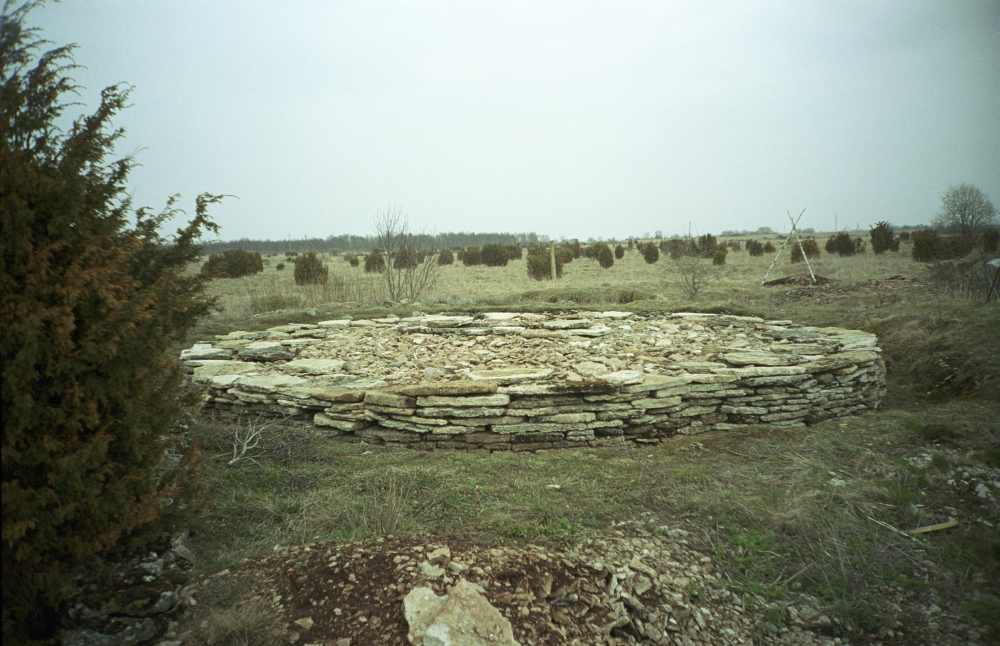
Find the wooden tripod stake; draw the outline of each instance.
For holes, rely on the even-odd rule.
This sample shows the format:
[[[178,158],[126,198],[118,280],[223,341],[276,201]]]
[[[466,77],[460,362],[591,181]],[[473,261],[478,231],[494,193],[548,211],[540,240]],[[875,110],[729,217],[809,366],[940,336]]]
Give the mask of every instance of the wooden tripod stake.
[[[787,216],[791,224],[791,230],[788,236],[783,240],[776,253],[762,281],[762,285],[766,283],[773,269],[786,245],[794,238],[799,247],[800,251],[809,271],[811,282],[816,285],[816,278],[804,248],[802,244],[801,237],[797,228],[798,223],[807,209],[803,209],[797,217],[793,218],[790,212],[786,211]]]

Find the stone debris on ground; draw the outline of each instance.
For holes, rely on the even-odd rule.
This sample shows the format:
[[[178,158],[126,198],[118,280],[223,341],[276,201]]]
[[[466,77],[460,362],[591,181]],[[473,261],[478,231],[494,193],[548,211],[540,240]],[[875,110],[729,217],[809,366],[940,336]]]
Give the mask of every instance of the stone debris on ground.
[[[673,435],[734,428],[755,424],[794,427],[878,408],[885,393],[885,369],[875,335],[861,331],[793,325],[790,321],[768,321],[755,317],[708,314],[635,315],[619,312],[546,314],[494,313],[473,316],[441,315],[280,325],[260,332],[233,332],[183,351],[181,357],[195,382],[206,387],[206,405],[223,409],[303,418],[329,433],[418,448],[521,450],[654,442]]]
[[[177,615],[194,603],[188,577],[196,557],[188,546],[188,536],[186,532],[154,542],[146,553],[122,558],[99,575],[90,569],[77,577],[80,591],[69,603],[62,622],[65,627],[60,633],[59,641],[64,646],[137,646],[155,643],[169,646],[169,640],[160,640],[173,624]]]
[[[276,613],[274,642],[309,644],[417,644],[425,646],[451,644],[663,644],[687,646],[773,644],[810,646],[848,643],[832,635],[837,624],[809,604],[782,609],[790,620],[780,628],[766,623],[764,599],[730,592],[711,558],[693,547],[685,530],[666,527],[652,528],[640,523],[624,523],[602,535],[562,550],[538,546],[486,546],[453,540],[435,542],[390,536],[366,543],[314,544],[277,549],[270,557],[248,561],[222,576],[209,577],[200,582],[194,596],[210,599],[216,585],[244,590],[240,604],[263,604]],[[187,644],[198,636],[196,629],[171,636]],[[205,603],[195,608],[211,613]],[[201,614],[187,623],[198,625]],[[475,633],[481,641],[463,637]]]

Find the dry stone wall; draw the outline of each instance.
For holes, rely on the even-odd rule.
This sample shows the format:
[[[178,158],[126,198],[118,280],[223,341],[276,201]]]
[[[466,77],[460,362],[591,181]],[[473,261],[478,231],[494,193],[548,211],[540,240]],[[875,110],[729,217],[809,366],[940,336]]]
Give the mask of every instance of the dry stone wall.
[[[633,442],[655,442],[670,435],[761,424],[790,428],[877,408],[884,394],[885,370],[876,336],[862,331],[804,326],[752,317],[691,313],[649,316],[621,312],[540,314],[495,312],[471,316],[425,315],[284,325],[257,332],[236,331],[183,351],[181,357],[193,380],[205,386],[208,406],[306,418],[331,433],[420,448],[476,448],[492,450],[527,450]]]

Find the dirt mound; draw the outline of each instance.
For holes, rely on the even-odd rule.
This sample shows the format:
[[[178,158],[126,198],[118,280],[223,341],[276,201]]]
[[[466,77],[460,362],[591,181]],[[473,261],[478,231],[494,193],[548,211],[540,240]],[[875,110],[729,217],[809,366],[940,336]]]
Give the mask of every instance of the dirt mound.
[[[628,532],[613,530],[600,540],[591,540],[563,551],[533,545],[488,547],[453,540],[429,541],[391,537],[368,543],[318,544],[281,549],[273,555],[201,581],[193,592],[200,601],[193,618],[194,633],[177,635],[186,643],[203,639],[198,633],[211,623],[211,598],[226,589],[241,591],[235,603],[274,617],[269,627],[274,642],[341,645],[406,644],[408,627],[403,615],[403,599],[414,588],[422,585],[441,595],[462,578],[480,586],[491,604],[512,623],[514,636],[521,644],[751,644],[763,635],[762,613],[752,611],[751,603],[728,591],[715,573],[711,559],[689,546],[684,530],[663,528],[655,532],[628,526]],[[827,638],[796,628],[767,635],[765,641],[801,644],[830,643]],[[830,620],[818,615],[811,618],[819,627],[830,628]]]
[[[824,285],[834,283],[833,279],[819,275],[815,275],[815,281],[807,274],[794,275],[778,278],[763,283],[763,286],[769,287],[776,286],[798,285],[801,286]]]

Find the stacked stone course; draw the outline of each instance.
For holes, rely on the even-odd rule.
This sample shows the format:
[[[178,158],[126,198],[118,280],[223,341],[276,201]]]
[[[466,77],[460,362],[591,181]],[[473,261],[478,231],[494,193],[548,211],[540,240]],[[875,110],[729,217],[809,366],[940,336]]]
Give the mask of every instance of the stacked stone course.
[[[859,331],[797,326],[788,321],[767,321],[754,317],[687,313],[653,316],[606,312],[594,314],[537,314],[491,313],[475,316],[424,316],[282,325],[262,332],[234,332],[183,351],[182,358],[194,381],[206,386],[206,402],[211,406],[306,418],[330,433],[423,449],[444,448],[502,450],[526,450],[655,441],[677,434],[756,425],[794,427],[877,408],[884,394],[885,371],[875,335]],[[396,357],[400,353],[420,355],[405,361]]]

